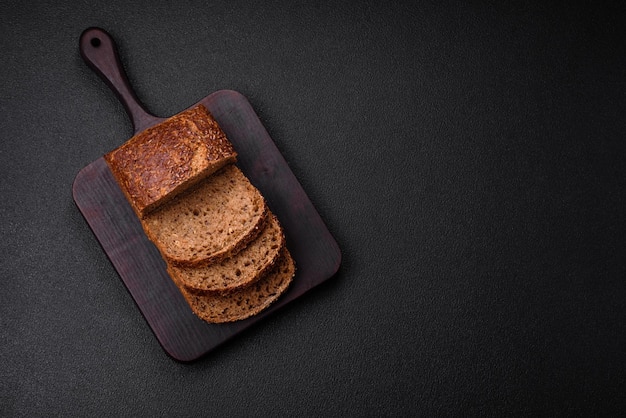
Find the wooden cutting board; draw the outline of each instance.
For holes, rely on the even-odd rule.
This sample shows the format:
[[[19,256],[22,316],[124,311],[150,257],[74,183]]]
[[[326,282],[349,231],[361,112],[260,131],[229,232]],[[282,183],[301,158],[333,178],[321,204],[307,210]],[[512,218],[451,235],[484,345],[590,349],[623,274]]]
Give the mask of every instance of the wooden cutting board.
[[[195,316],[167,274],[165,264],[156,248],[146,237],[139,221],[116,182],[102,157],[93,162],[79,172],[73,183],[74,200],[164,350],[173,358],[180,361],[192,361],[203,356],[219,345],[301,296],[309,290],[332,277],[340,267],[341,253],[338,245],[245,97],[235,91],[223,90],[209,95],[200,101],[214,116],[238,152],[238,166],[261,192],[284,228],[288,247],[296,262],[297,270],[293,283],[285,294],[267,310],[246,320],[224,324],[208,324]],[[112,39],[103,29],[89,27],[80,37],[81,54],[89,66],[103,78],[123,103],[137,133],[163,120],[147,112],[137,99],[128,82]]]

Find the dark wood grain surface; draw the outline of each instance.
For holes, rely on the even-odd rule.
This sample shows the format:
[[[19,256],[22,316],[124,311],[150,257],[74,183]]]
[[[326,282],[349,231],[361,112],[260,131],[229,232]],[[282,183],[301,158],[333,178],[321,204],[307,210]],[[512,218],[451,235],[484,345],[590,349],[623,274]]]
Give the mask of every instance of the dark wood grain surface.
[[[266,311],[245,320],[226,324],[208,324],[195,317],[167,274],[165,264],[156,248],[146,237],[140,224],[102,157],[80,171],[74,182],[73,193],[75,201],[160,343],[169,355],[180,361],[190,361],[201,357],[220,344],[284,305],[296,299],[307,291],[332,277],[339,268],[341,255],[337,244],[246,98],[235,91],[222,90],[209,95],[199,102],[209,109],[229,138],[238,154],[238,166],[263,195],[285,230],[287,245],[296,263],[297,269],[293,283],[284,295]],[[95,57],[99,72],[123,102],[138,132],[162,120],[147,113],[138,102],[128,83],[114,46],[105,31],[90,28],[81,38],[81,50],[85,59]],[[89,42],[90,37],[99,42]]]

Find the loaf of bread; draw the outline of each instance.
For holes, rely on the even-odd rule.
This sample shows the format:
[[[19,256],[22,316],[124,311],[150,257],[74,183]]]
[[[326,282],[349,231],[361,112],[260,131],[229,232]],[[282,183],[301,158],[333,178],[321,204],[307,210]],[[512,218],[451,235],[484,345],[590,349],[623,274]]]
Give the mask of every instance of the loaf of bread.
[[[104,158],[125,195],[139,218],[144,218],[148,213],[236,159],[236,154],[231,143],[210,113],[203,105],[198,105],[139,133],[118,148],[105,155]]]
[[[271,213],[263,231],[243,249],[236,254],[223,260],[199,267],[183,267],[170,265],[169,272],[173,277],[191,293],[202,294],[212,292],[227,293],[249,285],[261,277],[274,266],[277,259],[285,244],[285,238],[278,219]]]
[[[260,312],[272,304],[287,289],[295,274],[295,263],[287,247],[283,230],[276,216],[271,213],[262,195],[236,165],[236,154],[232,145],[206,108],[200,105],[175,116],[135,136],[121,146],[105,156],[106,162],[139,219],[148,238],[155,244],[166,263],[168,273],[195,314],[209,323],[230,322],[247,318]]]
[[[293,279],[295,272],[295,263],[285,246],[282,251],[276,266],[252,284],[227,294],[211,293],[200,295],[190,293],[182,284],[176,283],[192,310],[198,317],[209,323],[222,323],[236,321],[248,318],[266,309],[273,303],[286,291]]]
[[[251,242],[262,230],[269,214],[264,198],[235,165],[227,165],[194,188],[184,192],[146,216],[142,222],[147,235],[156,245],[165,259],[171,264],[181,266],[199,266],[224,259],[237,253]]]

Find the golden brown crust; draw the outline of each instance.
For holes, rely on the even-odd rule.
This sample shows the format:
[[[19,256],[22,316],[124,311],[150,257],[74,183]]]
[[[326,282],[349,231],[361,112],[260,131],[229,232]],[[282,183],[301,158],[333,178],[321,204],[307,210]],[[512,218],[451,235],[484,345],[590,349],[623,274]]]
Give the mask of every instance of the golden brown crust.
[[[226,165],[236,160],[236,152],[217,122],[203,105],[198,105],[136,135],[121,146],[104,156],[106,162],[137,215],[142,218],[149,212],[205,178]]]

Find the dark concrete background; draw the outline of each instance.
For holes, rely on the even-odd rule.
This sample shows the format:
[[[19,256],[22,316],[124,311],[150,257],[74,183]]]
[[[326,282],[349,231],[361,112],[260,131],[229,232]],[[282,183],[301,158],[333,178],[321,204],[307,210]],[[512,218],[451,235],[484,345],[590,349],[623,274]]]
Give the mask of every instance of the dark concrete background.
[[[453,416],[605,415],[626,407],[626,221],[626,14],[623,6],[533,2],[320,2],[316,5],[284,2],[186,1],[28,2],[4,1],[0,7],[0,226],[0,411],[2,416],[268,416],[272,415],[365,416]],[[234,89],[246,95],[343,250],[343,266],[333,279],[194,364],[178,364],[163,352],[72,200],[71,184],[79,170],[131,136],[131,125],[117,99],[79,57],[78,36],[88,26],[101,26],[114,36],[131,83],[147,108],[161,117],[174,114],[217,89]]]

